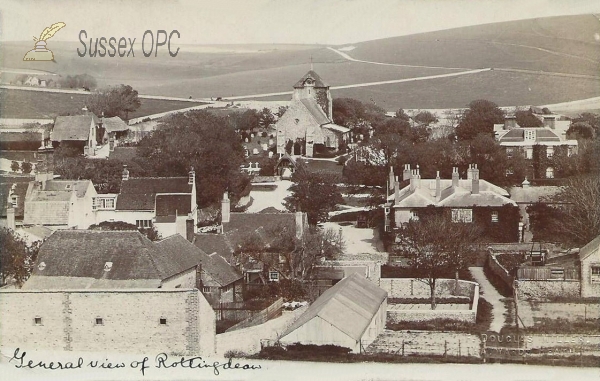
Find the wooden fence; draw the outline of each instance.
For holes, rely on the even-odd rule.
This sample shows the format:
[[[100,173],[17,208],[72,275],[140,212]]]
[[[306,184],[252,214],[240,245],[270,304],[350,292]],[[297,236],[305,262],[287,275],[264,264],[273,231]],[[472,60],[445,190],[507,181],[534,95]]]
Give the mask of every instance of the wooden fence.
[[[517,272],[517,280],[536,280],[540,281],[553,280],[580,280],[580,272],[578,268],[548,267],[520,267]]]
[[[253,326],[261,324],[281,315],[281,313],[283,302],[283,298],[279,298],[272,304],[266,308],[244,320],[236,324],[225,331],[225,332],[229,332]]]

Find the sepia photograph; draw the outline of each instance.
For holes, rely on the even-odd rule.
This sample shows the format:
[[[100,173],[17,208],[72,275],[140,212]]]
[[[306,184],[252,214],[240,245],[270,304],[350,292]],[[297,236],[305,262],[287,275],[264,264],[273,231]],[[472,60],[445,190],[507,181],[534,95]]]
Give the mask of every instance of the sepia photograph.
[[[600,379],[600,2],[593,0],[89,0],[5,0],[0,6],[0,380],[292,380],[449,380],[556,381]]]

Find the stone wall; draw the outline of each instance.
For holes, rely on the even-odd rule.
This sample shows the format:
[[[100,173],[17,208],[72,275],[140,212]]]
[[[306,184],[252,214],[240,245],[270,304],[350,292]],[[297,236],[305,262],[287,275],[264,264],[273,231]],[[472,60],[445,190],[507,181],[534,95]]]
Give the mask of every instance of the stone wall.
[[[14,347],[72,351],[107,351],[137,353],[146,352],[163,352],[190,355],[195,354],[210,355],[214,353],[215,337],[215,320],[214,313],[205,299],[197,289],[178,289],[164,290],[151,289],[145,290],[22,291],[18,290],[0,291],[0,314],[2,321],[0,328],[1,345],[6,348]]]
[[[531,280],[532,281],[524,280],[516,280],[517,288],[518,298],[525,299],[540,299],[558,297],[574,297],[576,298],[580,296],[580,282],[575,280],[549,280],[545,281]]]
[[[379,285],[381,288],[388,292],[388,298],[430,298],[430,289],[428,284],[420,280],[412,278],[381,278]],[[436,297],[443,297],[463,296],[471,298],[473,296],[474,290],[477,284],[469,281],[459,280],[458,294],[454,294],[455,286],[455,280],[451,279],[438,279],[436,282]]]
[[[378,286],[380,284],[381,274],[381,265],[385,262],[382,257],[382,261],[376,260],[362,260],[353,258],[348,260],[327,260],[322,263],[319,267],[331,267],[337,269],[342,269],[347,268],[349,269],[359,267],[364,267],[366,272],[360,274],[365,276],[369,280]],[[352,274],[352,271],[348,272]]]
[[[218,355],[223,355],[229,351],[238,351],[247,354],[254,354],[260,352],[261,348],[261,340],[276,341],[284,332],[309,306],[305,306],[293,311],[283,311],[282,316],[259,325],[216,335],[216,351]]]
[[[497,276],[512,290],[514,277],[499,263],[494,253],[490,252],[486,262],[486,265],[490,270],[493,273]]]

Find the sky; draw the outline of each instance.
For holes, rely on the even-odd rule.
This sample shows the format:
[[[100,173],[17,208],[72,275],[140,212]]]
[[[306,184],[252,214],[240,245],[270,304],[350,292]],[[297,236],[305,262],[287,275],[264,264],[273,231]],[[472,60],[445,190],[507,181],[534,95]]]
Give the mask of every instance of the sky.
[[[57,41],[78,41],[80,30],[86,30],[88,37],[127,37],[140,39],[146,30],[179,30],[181,44],[237,44],[260,43],[323,44],[337,45],[463,26],[531,18],[575,14],[600,13],[600,1],[596,0],[224,0],[199,1],[185,0],[95,0],[91,1],[73,0],[3,0],[0,6],[0,41],[30,41],[46,27],[61,20],[68,25],[52,38]]]

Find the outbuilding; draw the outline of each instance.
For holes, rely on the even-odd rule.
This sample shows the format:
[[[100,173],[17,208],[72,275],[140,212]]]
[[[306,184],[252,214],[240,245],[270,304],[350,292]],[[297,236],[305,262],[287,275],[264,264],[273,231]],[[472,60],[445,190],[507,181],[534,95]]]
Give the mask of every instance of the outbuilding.
[[[284,333],[279,340],[284,344],[290,344],[294,343],[320,345],[335,345],[352,349],[352,353],[360,353],[382,333],[386,325],[387,292],[372,283],[359,273],[353,273],[340,281],[321,295]]]

